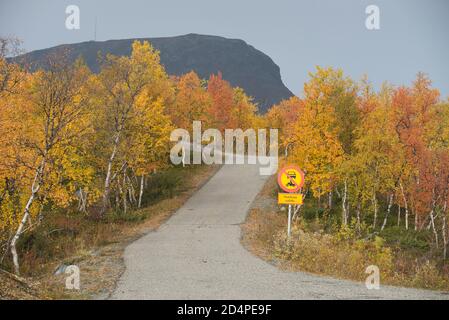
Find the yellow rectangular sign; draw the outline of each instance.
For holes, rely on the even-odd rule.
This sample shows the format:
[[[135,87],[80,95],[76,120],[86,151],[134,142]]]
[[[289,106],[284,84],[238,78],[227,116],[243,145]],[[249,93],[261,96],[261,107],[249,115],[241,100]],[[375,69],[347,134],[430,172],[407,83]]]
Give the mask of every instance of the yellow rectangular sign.
[[[278,193],[278,204],[282,204],[297,205],[303,204],[303,199],[302,194],[288,193]]]

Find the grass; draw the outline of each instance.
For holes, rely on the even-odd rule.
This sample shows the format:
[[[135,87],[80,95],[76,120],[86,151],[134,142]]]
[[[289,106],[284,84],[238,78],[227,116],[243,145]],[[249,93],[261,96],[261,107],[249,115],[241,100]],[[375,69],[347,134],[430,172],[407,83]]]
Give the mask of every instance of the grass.
[[[287,239],[286,231],[287,215],[277,204],[276,199],[277,190],[276,179],[272,178],[266,184],[254,202],[246,221],[242,228],[242,244],[259,257],[277,265],[281,268],[293,271],[301,271],[359,281],[364,281],[368,275],[364,272],[369,265],[377,265],[381,273],[381,284],[449,291],[449,265],[441,260],[441,252],[433,250],[431,243],[431,235],[428,230],[418,232],[389,224],[382,232],[374,232],[369,225],[363,225],[359,231],[355,226],[355,221],[349,226],[341,227],[339,221],[341,214],[337,206],[332,210],[317,209],[316,199],[306,199],[299,218],[294,221],[291,238]]]

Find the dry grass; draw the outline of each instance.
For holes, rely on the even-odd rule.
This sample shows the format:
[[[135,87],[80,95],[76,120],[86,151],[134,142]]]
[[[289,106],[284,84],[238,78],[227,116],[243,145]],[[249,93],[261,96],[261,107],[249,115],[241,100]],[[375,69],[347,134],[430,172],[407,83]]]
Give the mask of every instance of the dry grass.
[[[301,271],[359,281],[366,279],[365,271],[367,266],[376,265],[380,268],[382,283],[400,286],[440,290],[449,290],[449,274],[447,266],[440,266],[430,255],[425,255],[420,251],[388,246],[382,238],[376,237],[369,239],[359,239],[351,233],[354,231],[347,227],[327,234],[315,219],[308,221],[301,219],[297,219],[294,224],[291,238],[287,240],[286,233],[287,214],[278,207],[276,203],[277,186],[274,176],[266,184],[253,203],[246,220],[242,227],[242,244],[251,252],[257,256],[284,269],[292,271]]]
[[[1,282],[0,291],[0,300],[35,300],[40,299],[45,297],[39,295],[37,291],[31,288],[29,284],[26,280],[9,273],[5,271],[0,269],[0,284]]]
[[[242,236],[241,243],[251,252],[262,259],[273,262],[274,240],[273,234],[274,235],[285,226],[286,218],[284,214],[277,212],[277,206],[273,200],[273,192],[277,183],[274,177],[269,179],[254,201],[245,222],[242,226]]]

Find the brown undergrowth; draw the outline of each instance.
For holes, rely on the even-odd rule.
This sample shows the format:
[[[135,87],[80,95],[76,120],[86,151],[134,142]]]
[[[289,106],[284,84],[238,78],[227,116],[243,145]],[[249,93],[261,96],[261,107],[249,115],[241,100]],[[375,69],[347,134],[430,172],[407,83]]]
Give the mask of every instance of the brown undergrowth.
[[[401,246],[389,240],[388,233],[396,232],[393,227],[384,233],[376,234],[365,232],[362,237],[357,231],[354,224],[342,227],[336,224],[329,227],[324,226],[326,217],[319,217],[313,213],[308,217],[304,217],[304,209],[293,223],[292,235],[289,240],[286,235],[287,215],[286,210],[277,205],[276,196],[278,191],[275,177],[269,179],[253,203],[246,220],[242,227],[242,243],[250,252],[282,269],[307,272],[351,280],[363,281],[367,278],[366,269],[369,265],[375,265],[379,267],[381,278],[381,284],[449,291],[449,271],[448,266],[443,264],[427,249],[422,249],[420,243],[416,241],[405,246]],[[306,199],[307,205],[305,210],[309,213],[314,211],[314,199]]]

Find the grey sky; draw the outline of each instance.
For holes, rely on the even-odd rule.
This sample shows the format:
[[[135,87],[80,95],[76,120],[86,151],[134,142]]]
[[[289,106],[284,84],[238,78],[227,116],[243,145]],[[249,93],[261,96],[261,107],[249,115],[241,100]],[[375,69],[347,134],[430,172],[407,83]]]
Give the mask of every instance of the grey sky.
[[[360,79],[365,72],[377,88],[382,81],[387,80],[394,84],[410,84],[419,70],[428,73],[435,86],[440,89],[444,97],[449,96],[449,0],[311,0],[307,1],[291,0],[146,0],[130,0],[116,1],[96,0],[0,0],[0,36],[17,36],[24,41],[24,48],[29,51],[61,44],[92,40],[94,36],[94,21],[97,16],[97,40],[103,40],[142,37],[170,36],[191,33],[209,34],[242,39],[270,56],[280,66],[283,81],[295,93],[300,95],[309,71],[313,71],[315,65],[340,67],[354,79]],[[69,31],[65,27],[65,7],[71,4],[79,5],[81,13],[81,29]],[[370,3],[380,6],[380,31],[370,31],[365,28],[365,9]]]

